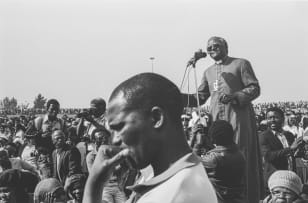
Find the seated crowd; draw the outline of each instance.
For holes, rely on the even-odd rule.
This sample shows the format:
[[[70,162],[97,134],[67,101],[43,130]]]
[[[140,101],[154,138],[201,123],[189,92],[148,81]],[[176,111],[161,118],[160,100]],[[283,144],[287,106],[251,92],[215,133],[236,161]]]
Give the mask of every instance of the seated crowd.
[[[6,117],[0,118],[0,202],[15,203],[68,202],[72,203],[93,202],[115,203],[130,202],[146,202],[155,197],[156,203],[166,198],[180,198],[173,202],[187,202],[185,195],[180,195],[176,192],[189,193],[194,189],[195,199],[205,198],[204,202],[245,202],[245,181],[244,172],[246,160],[233,140],[234,132],[231,125],[227,122],[222,120],[212,121],[210,116],[205,112],[180,112],[179,125],[184,129],[171,128],[178,125],[177,119],[169,115],[177,114],[179,108],[170,106],[170,112],[153,108],[151,113],[155,122],[155,128],[159,129],[146,137],[153,142],[152,146],[139,137],[140,132],[130,126],[126,127],[119,120],[123,119],[127,123],[135,123],[134,117],[142,115],[137,114],[134,116],[122,114],[127,110],[123,107],[121,97],[125,97],[127,108],[134,108],[136,102],[143,99],[137,91],[130,94],[135,95],[137,99],[123,96],[123,91],[131,85],[130,81],[119,86],[112,95],[108,111],[108,121],[105,116],[106,104],[102,98],[96,98],[91,101],[89,109],[80,113],[59,118],[60,105],[57,100],[51,99],[47,102],[45,115],[34,117],[22,116]],[[306,185],[308,181],[308,151],[305,145],[308,140],[308,118],[305,114],[292,112],[289,107],[281,108],[282,102],[277,105],[260,105],[256,107],[259,111],[257,118],[265,184],[264,189],[264,196],[259,203],[275,203],[308,202],[308,193]],[[125,145],[115,132],[130,127],[127,133],[136,133],[135,137],[126,137],[126,143],[137,142],[136,138],[149,148],[137,148],[142,152],[139,161],[131,161],[128,157],[129,152],[124,152]],[[157,85],[163,84],[174,87],[165,79],[142,75]],[[183,181],[181,187],[167,190],[168,186],[177,181],[174,176]],[[144,155],[149,157],[156,153],[157,157],[153,158],[148,162],[144,161]],[[161,190],[166,190],[163,197],[154,196]],[[186,173],[174,175],[174,170],[181,170]],[[198,181],[200,188],[189,188]],[[176,162],[171,171],[166,165]],[[106,150],[105,146],[110,146],[115,152]],[[183,135],[183,139],[174,135],[178,133]],[[167,152],[166,157],[158,156]],[[184,167],[178,163],[190,165]],[[169,138],[165,138],[167,134],[171,134]],[[100,163],[103,168],[99,171]],[[172,143],[176,146],[170,148]],[[97,199],[96,193],[100,194]],[[149,130],[145,125],[144,129]],[[114,154],[118,155],[111,158]]]

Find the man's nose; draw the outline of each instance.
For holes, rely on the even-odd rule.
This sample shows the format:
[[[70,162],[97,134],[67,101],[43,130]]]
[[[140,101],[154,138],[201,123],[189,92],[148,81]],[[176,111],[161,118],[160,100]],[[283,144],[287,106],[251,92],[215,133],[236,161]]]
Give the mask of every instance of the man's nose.
[[[272,122],[277,120],[273,117],[269,119],[271,123]]]

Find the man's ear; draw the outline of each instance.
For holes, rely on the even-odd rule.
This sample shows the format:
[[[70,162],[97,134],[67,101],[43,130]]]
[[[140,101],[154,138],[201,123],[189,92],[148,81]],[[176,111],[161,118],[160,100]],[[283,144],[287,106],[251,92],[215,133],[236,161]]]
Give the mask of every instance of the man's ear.
[[[153,122],[153,127],[156,128],[161,128],[165,120],[165,115],[166,117],[165,113],[162,108],[155,106],[154,106],[151,111],[151,114]]]

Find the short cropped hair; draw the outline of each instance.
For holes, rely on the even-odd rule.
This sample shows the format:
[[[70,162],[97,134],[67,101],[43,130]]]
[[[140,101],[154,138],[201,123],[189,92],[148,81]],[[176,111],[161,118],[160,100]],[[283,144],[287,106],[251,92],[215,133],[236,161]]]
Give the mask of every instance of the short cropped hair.
[[[58,106],[60,109],[60,105],[59,102],[55,99],[51,99],[47,101],[46,107],[48,110],[51,104]]]
[[[234,135],[234,131],[232,125],[228,122],[224,120],[218,120],[214,121],[209,130],[209,135],[213,142],[215,144],[223,146],[227,146],[232,144],[234,143],[233,139]]]
[[[168,79],[158,74],[152,73],[141,73],[130,78],[120,84],[112,93],[109,99],[109,102],[122,92],[126,101],[126,110],[142,110],[149,111],[153,106],[157,106],[162,108],[167,113],[174,123],[181,124],[181,116],[184,107],[180,91],[178,87],[172,82]]]
[[[2,169],[4,171],[12,168],[12,165],[9,159],[0,159],[0,166]]]
[[[275,112],[279,114],[280,114],[283,120],[283,122],[285,118],[284,113],[279,107],[271,107],[267,109],[266,113],[266,117],[267,119],[267,114],[270,112]]]
[[[102,98],[95,98],[93,99],[92,99],[90,103],[96,106],[97,107],[98,107],[105,111],[106,109],[106,103],[104,99]]]

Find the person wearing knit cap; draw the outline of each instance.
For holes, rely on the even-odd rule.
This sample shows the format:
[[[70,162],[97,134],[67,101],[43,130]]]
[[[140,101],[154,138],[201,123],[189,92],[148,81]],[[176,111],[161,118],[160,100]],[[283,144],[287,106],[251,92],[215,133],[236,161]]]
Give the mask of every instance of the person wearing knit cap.
[[[243,155],[233,140],[234,132],[231,124],[226,121],[222,120],[216,120],[212,125],[209,130],[209,135],[212,142],[215,146],[215,148],[206,153],[202,158],[202,162],[205,168],[209,178],[216,190],[218,201],[220,203],[246,203],[244,192],[245,188],[244,180],[245,164],[245,160]]]
[[[39,182],[36,187],[34,193],[34,203],[65,203],[66,201],[66,197],[63,186],[62,185],[57,179],[53,178],[48,178]]]
[[[303,185],[300,178],[297,174],[292,171],[286,170],[278,170],[271,175],[268,181],[268,185],[271,194],[261,202],[264,203],[287,203],[304,202],[306,202],[301,199],[300,195],[302,192]]]

